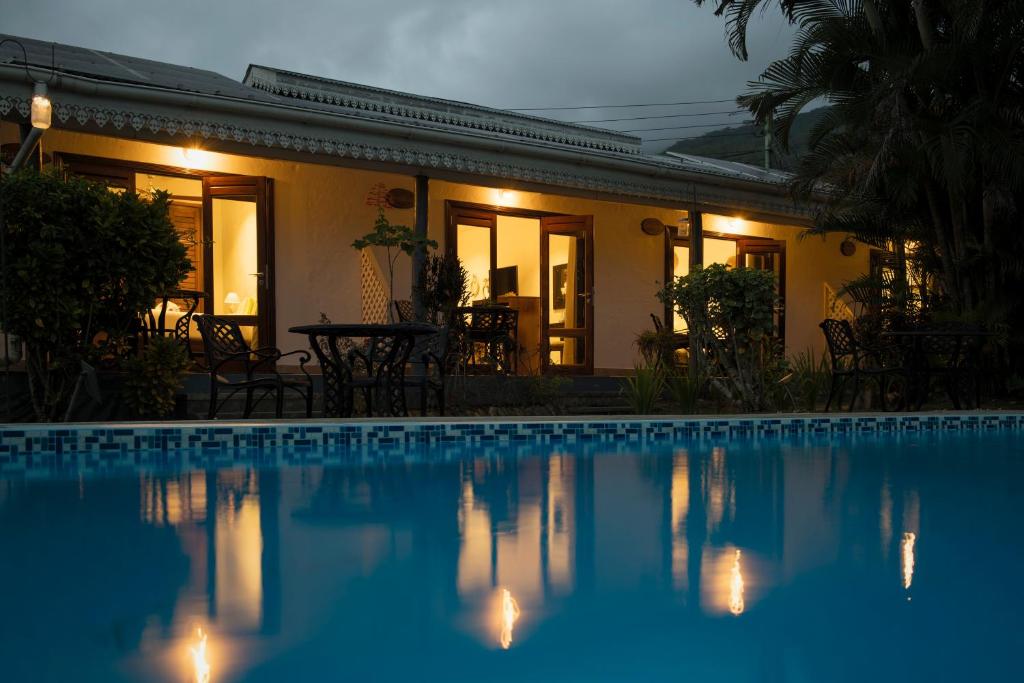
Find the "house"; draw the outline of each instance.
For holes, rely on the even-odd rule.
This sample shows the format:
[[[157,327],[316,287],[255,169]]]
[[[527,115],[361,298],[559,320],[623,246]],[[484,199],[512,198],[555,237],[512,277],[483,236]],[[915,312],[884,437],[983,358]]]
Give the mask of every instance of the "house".
[[[826,315],[834,290],[869,269],[871,250],[839,235],[801,239],[813,210],[790,199],[784,174],[741,164],[677,154],[645,155],[636,136],[512,112],[251,65],[241,82],[208,71],[17,37],[26,48],[33,79],[48,79],[53,125],[42,137],[37,160],[131,191],[168,190],[173,198],[172,218],[188,245],[196,270],[183,286],[203,292],[203,311],[237,316],[261,345],[299,346],[304,340],[287,332],[294,325],[318,321],[322,312],[335,321],[382,320],[386,306],[384,254],[353,250],[351,242],[372,229],[381,197],[392,197],[389,220],[415,227],[461,258],[471,275],[474,301],[497,297],[520,310],[521,371],[618,374],[634,365],[636,334],[651,327],[653,315],[677,327],[681,325],[654,297],[660,283],[698,263],[720,262],[769,269],[778,274],[783,302],[777,321],[789,354],[823,346],[817,323]],[[5,150],[16,148],[27,127],[33,86],[17,45],[0,46],[0,138]],[[409,296],[413,265],[403,256],[396,273],[396,299]]]

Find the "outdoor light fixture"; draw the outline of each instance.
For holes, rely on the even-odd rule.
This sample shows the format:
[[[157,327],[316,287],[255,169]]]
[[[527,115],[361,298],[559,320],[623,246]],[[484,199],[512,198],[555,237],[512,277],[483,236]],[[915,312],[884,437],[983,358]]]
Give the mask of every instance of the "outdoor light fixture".
[[[688,215],[682,216],[678,219],[676,229],[677,237],[681,238],[690,237],[690,219]]]
[[[46,130],[51,126],[52,118],[52,105],[47,93],[47,84],[41,81],[37,81],[34,86],[34,90],[31,105],[31,125],[35,128],[42,130]]]

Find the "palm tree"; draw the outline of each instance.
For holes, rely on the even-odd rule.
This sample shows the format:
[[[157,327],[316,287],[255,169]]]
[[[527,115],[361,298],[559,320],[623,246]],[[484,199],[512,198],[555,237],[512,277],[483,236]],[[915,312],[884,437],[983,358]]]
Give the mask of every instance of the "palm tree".
[[[819,229],[849,231],[870,242],[910,247],[918,267],[934,276],[935,285],[950,308],[959,313],[1006,320],[1021,320],[1016,294],[1024,280],[1024,233],[1019,229],[1024,189],[1024,3],[987,0],[773,0],[798,29],[789,56],[770,64],[748,93],[737,100],[763,122],[771,122],[778,140],[786,147],[792,122],[801,111],[822,101],[833,106],[812,131],[808,152],[798,164],[794,189],[803,196],[816,195],[825,202]],[[716,13],[726,16],[730,44],[739,58],[746,58],[745,31],[754,10],[767,4],[764,0],[718,0]]]

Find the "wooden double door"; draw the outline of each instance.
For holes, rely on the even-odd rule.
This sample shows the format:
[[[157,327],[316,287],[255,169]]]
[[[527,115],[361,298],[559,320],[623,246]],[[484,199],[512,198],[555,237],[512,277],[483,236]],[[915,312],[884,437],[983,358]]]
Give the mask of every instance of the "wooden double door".
[[[464,205],[448,204],[446,248],[461,259],[471,278],[471,298],[475,304],[489,302],[507,304],[520,309],[518,339],[523,351],[520,360],[520,373],[538,372],[552,374],[592,374],[594,366],[594,264],[593,221],[591,216],[572,216]],[[491,283],[502,283],[500,292],[491,290]],[[512,280],[515,284],[515,292],[504,291]],[[509,270],[514,267],[516,276],[510,276]]]
[[[180,289],[201,292],[199,312],[232,318],[243,328],[243,332],[254,346],[274,345],[274,259],[273,182],[265,177],[235,175],[217,175],[201,171],[59,153],[60,165],[67,171],[105,184],[114,192],[130,191],[144,194],[162,190],[170,195],[169,217],[187,249],[194,268],[179,285]]]

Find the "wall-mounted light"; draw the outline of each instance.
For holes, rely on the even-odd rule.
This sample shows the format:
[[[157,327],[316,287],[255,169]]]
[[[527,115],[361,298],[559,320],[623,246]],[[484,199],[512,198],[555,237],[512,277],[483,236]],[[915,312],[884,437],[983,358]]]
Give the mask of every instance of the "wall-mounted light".
[[[47,129],[51,126],[52,118],[52,105],[47,93],[47,87],[46,83],[40,81],[35,83],[31,105],[31,113],[30,115],[32,127],[43,130]]]
[[[515,192],[507,189],[500,189],[495,192],[496,204],[500,206],[507,206],[513,203],[515,198]]]
[[[678,238],[686,238],[690,236],[690,220],[689,215],[684,215],[677,220],[676,233]]]

